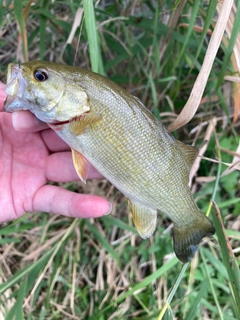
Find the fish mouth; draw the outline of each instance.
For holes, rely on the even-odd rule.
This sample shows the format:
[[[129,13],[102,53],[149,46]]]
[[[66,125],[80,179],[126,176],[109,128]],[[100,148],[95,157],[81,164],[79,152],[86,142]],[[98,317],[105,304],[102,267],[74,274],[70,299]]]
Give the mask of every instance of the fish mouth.
[[[5,91],[7,95],[7,97],[4,103],[4,110],[7,112],[14,112],[20,110],[29,110],[30,106],[28,102],[23,100],[23,95],[26,90],[27,86],[27,83],[22,74],[22,71],[19,64],[9,64],[8,68],[7,77],[7,85]]]

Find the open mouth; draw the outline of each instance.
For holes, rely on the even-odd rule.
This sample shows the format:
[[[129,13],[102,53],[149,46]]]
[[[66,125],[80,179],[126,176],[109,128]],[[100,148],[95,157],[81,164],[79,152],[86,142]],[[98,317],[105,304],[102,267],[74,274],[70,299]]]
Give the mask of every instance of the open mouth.
[[[13,111],[28,109],[28,108],[25,101],[24,103],[22,100],[23,93],[25,92],[27,84],[25,79],[23,78],[21,70],[19,65],[17,64],[10,64],[8,68],[7,79],[7,85],[5,91],[7,95],[7,97],[4,103],[4,110],[8,112],[15,112]]]

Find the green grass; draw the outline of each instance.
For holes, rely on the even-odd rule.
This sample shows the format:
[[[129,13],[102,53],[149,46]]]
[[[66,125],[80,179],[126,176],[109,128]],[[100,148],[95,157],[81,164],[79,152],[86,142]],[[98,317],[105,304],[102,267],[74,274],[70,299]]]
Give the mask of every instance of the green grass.
[[[29,213],[17,221],[4,225],[0,230],[0,318],[7,319],[139,319],[222,319],[231,320],[240,318],[240,301],[239,246],[240,242],[239,219],[240,205],[239,170],[222,177],[226,165],[202,160],[193,182],[192,189],[199,207],[210,216],[216,228],[216,234],[210,239],[206,238],[190,264],[184,266],[174,257],[171,236],[168,227],[172,224],[167,218],[159,215],[157,232],[148,240],[140,239],[128,214],[125,198],[106,181],[89,181],[85,187],[80,183],[64,184],[66,188],[79,192],[92,193],[107,197],[113,204],[113,210],[110,216],[92,220],[74,220],[42,213]],[[166,126],[172,123],[186,103],[202,66],[212,32],[215,26],[217,1],[210,1],[209,7],[206,1],[187,1],[183,7],[179,1],[105,1],[58,1],[2,1],[0,14],[1,32],[0,50],[1,54],[0,77],[5,82],[7,64],[14,61],[44,59],[84,67],[107,76],[141,99],[144,103]],[[203,99],[193,119],[182,128],[172,134],[181,141],[201,147],[210,121],[216,116],[217,121],[208,143],[204,156],[231,164],[234,156],[221,149],[236,151],[239,143],[239,124],[232,122],[235,105],[233,84],[224,80],[225,75],[240,75],[233,62],[232,51],[239,34],[240,5],[238,1],[232,35],[229,40],[225,38],[218,51],[203,95]],[[84,9],[84,15],[73,28],[74,19],[79,7]],[[68,42],[70,31],[74,29],[74,37]],[[216,204],[216,211],[211,203],[212,199]]]

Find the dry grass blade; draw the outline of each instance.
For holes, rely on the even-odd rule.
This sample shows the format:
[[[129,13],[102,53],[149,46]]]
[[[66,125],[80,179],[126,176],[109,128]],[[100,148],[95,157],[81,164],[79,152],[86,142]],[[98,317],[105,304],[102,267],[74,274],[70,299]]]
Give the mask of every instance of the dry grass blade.
[[[234,112],[233,123],[236,123],[237,120],[239,115],[240,109],[240,98],[239,91],[240,93],[240,88],[239,77],[234,77],[228,76],[224,78],[226,79],[235,82],[234,85],[233,99],[234,101]],[[232,61],[235,72],[239,75],[240,71],[240,35],[238,34],[236,39],[234,43],[232,58],[231,57]],[[232,32],[237,11],[236,5],[234,3],[232,7],[232,8],[226,28],[226,32],[229,38],[231,37]],[[218,13],[221,9],[222,5],[219,1],[217,7]]]
[[[234,82],[240,83],[240,77],[234,76],[225,76],[224,79],[227,80]]]
[[[7,289],[2,295],[2,297],[4,301],[4,305],[2,304],[0,304],[0,320],[5,320],[5,309],[11,309],[14,304],[16,303],[16,299],[15,298],[11,298],[12,294],[12,290],[11,289]],[[0,278],[0,284],[4,283],[7,280],[1,277]]]
[[[78,8],[76,13],[75,16],[70,33],[64,46],[61,53],[61,60],[67,45],[71,45],[74,39],[76,32],[78,28],[81,24],[83,15],[83,10],[82,8]],[[80,33],[76,48],[76,52],[74,62],[74,65],[76,60],[76,55],[78,51],[79,46],[80,38],[81,33]]]
[[[239,144],[237,149],[234,153],[228,150],[226,150],[222,148],[220,148],[221,150],[234,155],[231,165],[223,172],[221,176],[222,176],[222,177],[227,175],[236,170],[240,170],[240,167],[238,166],[240,162],[240,144]]]
[[[34,295],[34,293],[37,289],[40,283],[44,276],[45,276],[46,272],[51,265],[54,258],[63,243],[72,231],[77,225],[78,223],[78,219],[74,219],[71,225],[64,234],[62,238],[58,243],[52,255],[44,269],[41,274],[38,278],[34,286],[29,295],[25,300],[24,305],[26,306],[33,297]]]
[[[77,29],[79,27],[82,20],[83,10],[82,8],[78,8],[77,12],[76,13],[74,21],[72,27],[71,31],[66,42],[66,44],[71,44],[72,42]]]
[[[46,241],[43,246],[37,247],[39,248],[35,250],[23,258],[23,261],[28,261],[36,259],[42,254],[43,250],[47,249],[48,247],[52,245],[65,234],[65,232],[67,231],[63,230],[61,231],[50,239],[51,240]]]
[[[214,117],[210,122],[206,131],[206,133],[204,139],[204,145],[199,149],[199,153],[191,169],[189,178],[190,184],[192,180],[199,168],[202,157],[206,150],[213,131],[216,126],[217,122],[216,118]]]
[[[229,38],[231,37],[233,27],[236,16],[237,9],[235,4],[233,2],[233,4],[228,21],[226,27],[226,32]],[[239,73],[240,71],[240,37],[238,34],[238,38],[237,36],[235,43],[233,50],[234,57],[236,65],[236,71],[237,69]],[[222,4],[220,1],[217,5],[217,11],[220,12],[221,12],[222,8]]]
[[[174,11],[173,15],[170,16],[169,23],[168,22],[169,31],[167,36],[164,40],[164,41],[161,46],[160,58],[162,61],[162,57],[163,57],[168,45],[169,40],[173,32],[175,27],[178,22],[179,18],[182,13],[184,7],[186,3],[186,0],[182,0],[184,1],[180,1],[179,5]]]
[[[220,13],[207,50],[203,63],[202,67],[198,76],[194,84],[192,91],[188,100],[186,104],[181,112],[177,118],[168,128],[170,132],[175,130],[185,125],[192,119],[196,112],[200,103],[211,69],[218,50],[226,27],[231,10],[233,4],[233,0],[225,0],[223,3],[221,12]]]

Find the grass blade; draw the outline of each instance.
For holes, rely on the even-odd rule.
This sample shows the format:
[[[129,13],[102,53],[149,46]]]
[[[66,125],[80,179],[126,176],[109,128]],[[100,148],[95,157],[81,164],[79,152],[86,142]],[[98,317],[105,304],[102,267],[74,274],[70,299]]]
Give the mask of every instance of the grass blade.
[[[216,294],[214,286],[211,279],[206,261],[206,260],[202,251],[200,247],[200,253],[203,260],[203,262],[204,266],[208,281],[213,297],[217,308],[218,314],[218,319],[224,320],[220,305]]]
[[[91,0],[83,0],[84,16],[87,35],[89,45],[89,49],[91,65],[92,71],[104,75],[104,71],[102,59],[100,50],[99,39],[96,22],[94,10],[93,1]]]
[[[41,265],[39,264],[45,265],[46,263],[49,259],[49,257],[54,250],[56,246],[55,246],[52,248],[37,261],[34,263],[29,265],[29,266],[22,270],[16,273],[11,277],[4,283],[0,284],[0,295],[1,295],[8,289],[13,286],[19,281],[32,270],[35,269],[36,266]]]
[[[123,221],[112,216],[105,216],[101,218],[106,226],[107,226],[111,227],[116,226],[121,229],[130,231],[130,232],[135,234],[138,235],[138,233],[135,227],[133,226],[131,226]]]
[[[166,301],[157,319],[158,320],[159,320],[163,319],[165,312],[169,309],[170,305],[171,302],[176,292],[187,268],[189,265],[189,263],[185,263],[187,264],[184,264],[180,273]]]
[[[0,0],[0,25],[1,27],[3,20],[2,22],[3,18],[4,11],[3,4],[3,0]]]
[[[40,40],[39,47],[40,51],[39,56],[40,56],[40,60],[44,60],[44,56],[46,51],[45,42],[46,35],[47,19],[45,15],[41,15],[40,17],[41,21],[40,26]],[[44,0],[43,5],[43,9],[46,10],[47,10],[49,4],[49,0]]]
[[[239,267],[231,247],[231,245],[227,237],[222,220],[220,212],[216,204],[217,203],[213,203],[216,211],[214,215],[213,213],[212,216],[215,228],[216,228],[216,232],[221,249],[223,261],[228,273],[230,284],[233,302],[235,306],[235,310],[240,320],[240,282],[239,278],[240,274]]]
[[[196,80],[193,87],[192,91],[188,100],[181,112],[177,118],[168,128],[169,132],[176,130],[189,122],[195,114],[197,110],[199,105],[211,70],[213,65],[214,60],[220,45],[221,41],[228,19],[232,6],[234,0],[225,0],[215,28],[210,41],[203,63],[202,67]]]
[[[170,270],[178,263],[180,262],[178,260],[175,256],[174,258],[170,260],[152,274],[144,279],[144,280],[137,284],[133,287],[129,289],[126,293],[123,294],[109,305],[108,307],[101,311],[99,315],[103,313],[115,304],[120,302],[133,294],[137,291],[141,289],[142,289],[150,284],[155,280],[157,279]]]
[[[228,66],[229,68],[229,63],[234,47],[236,43],[237,37],[239,36],[240,26],[240,2],[238,1],[237,11],[236,14],[232,30],[231,31],[231,36],[228,43],[225,53],[224,58],[220,72],[218,79],[217,85],[217,89],[219,88],[222,83],[223,79],[227,72]]]
[[[192,63],[192,67],[194,66],[197,63],[199,55],[203,47],[203,44],[206,38],[206,36],[210,26],[212,23],[215,13],[216,6],[218,2],[218,0],[214,0],[210,1],[206,15],[204,18],[204,25],[201,33],[201,37],[199,42],[198,49],[195,55],[194,60]],[[189,72],[189,75],[192,70],[192,68]]]
[[[14,12],[16,20],[18,24],[19,30],[20,36],[21,34],[20,43],[17,44],[20,45],[21,44],[23,57],[19,56],[20,60],[28,61],[28,48],[27,39],[26,24],[23,12],[22,3],[22,1],[14,0]]]
[[[180,61],[181,61],[182,57],[185,53],[185,49],[189,42],[190,37],[193,29],[195,20],[199,10],[200,0],[196,0],[198,1],[194,1],[192,10],[191,17],[189,21],[189,24],[186,36],[185,37],[185,41],[183,45],[181,46],[181,50],[179,55],[175,62],[173,69],[176,69],[176,66],[178,66]]]
[[[240,275],[238,264],[234,255],[230,244],[225,231],[220,212],[215,202],[214,201],[219,183],[220,176],[221,172],[221,153],[219,148],[217,149],[218,157],[220,161],[218,165],[218,169],[215,183],[212,198],[212,202],[215,208],[215,213],[212,214],[212,217],[218,239],[220,245],[223,261],[228,273],[231,289],[233,304],[235,307],[235,311],[240,319],[240,288],[239,273]],[[210,212],[212,205],[211,203],[208,210]]]
[[[198,306],[205,293],[207,288],[208,288],[208,283],[205,279],[205,281],[203,281],[200,287],[200,289],[196,298],[191,306],[191,307],[188,313],[185,318],[185,320],[189,320],[196,319],[197,314],[196,313],[198,309]]]
[[[97,238],[102,245],[105,250],[113,257],[118,264],[119,264],[120,260],[119,259],[119,255],[117,253],[109,243],[103,236],[95,226],[96,225],[91,224],[86,218],[85,222],[88,227],[88,228]]]
[[[18,291],[18,295],[17,300],[15,305],[16,309],[15,314],[15,319],[22,320],[24,320],[24,316],[23,307],[24,300],[26,293],[26,291],[27,281],[22,281],[21,285],[20,286]]]

